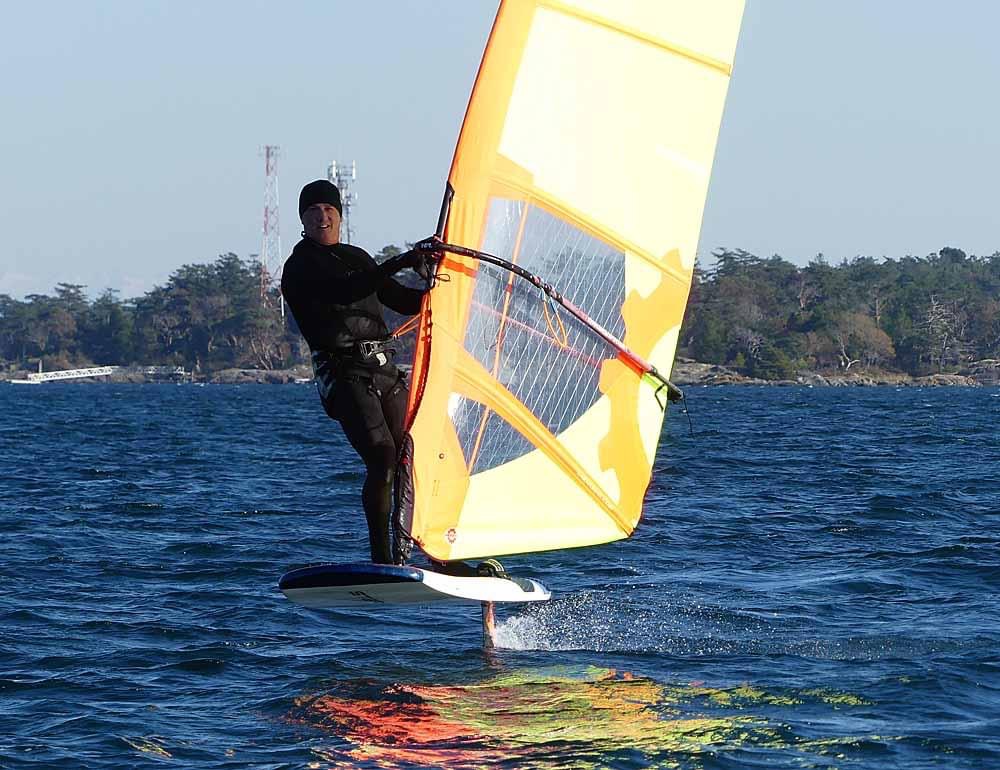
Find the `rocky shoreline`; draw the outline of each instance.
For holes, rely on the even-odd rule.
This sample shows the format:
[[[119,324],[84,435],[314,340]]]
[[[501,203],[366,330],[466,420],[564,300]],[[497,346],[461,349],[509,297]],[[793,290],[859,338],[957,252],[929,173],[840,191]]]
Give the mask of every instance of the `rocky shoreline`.
[[[800,372],[795,379],[781,380],[767,380],[748,377],[724,366],[701,363],[687,358],[677,357],[670,379],[679,386],[706,385],[810,386],[829,387],[870,387],[881,386],[904,387],[941,387],[946,386],[975,387],[1000,385],[1000,360],[988,360],[973,362],[963,372],[947,374],[934,374],[916,377],[900,373],[864,369],[841,373]]]
[[[873,387],[880,386],[905,387],[939,387],[946,386],[975,387],[1000,385],[1000,360],[991,359],[972,363],[962,372],[951,374],[935,374],[919,377],[878,370],[857,370],[846,373],[830,373],[802,372],[793,380],[766,380],[749,377],[724,366],[702,363],[686,358],[678,357],[673,368],[671,378],[678,386],[749,385],[755,386]],[[226,369],[202,375],[187,373],[183,376],[165,377],[147,374],[140,369],[125,369],[106,376],[73,380],[77,382],[106,382],[122,384],[140,384],[161,382],[179,382],[205,384],[308,384],[312,382],[312,372],[307,365],[289,369],[275,370],[245,369]],[[25,378],[29,372],[0,373],[0,381]]]

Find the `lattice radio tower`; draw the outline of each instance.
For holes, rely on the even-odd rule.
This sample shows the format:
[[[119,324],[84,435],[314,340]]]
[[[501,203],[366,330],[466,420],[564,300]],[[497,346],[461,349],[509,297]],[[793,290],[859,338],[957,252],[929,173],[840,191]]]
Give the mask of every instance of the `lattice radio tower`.
[[[337,186],[340,192],[343,210],[341,238],[343,242],[350,244],[353,240],[353,232],[350,215],[352,206],[357,200],[357,195],[351,189],[352,184],[356,179],[356,165],[353,160],[349,164],[332,161],[328,168],[328,180]]]
[[[277,177],[277,162],[279,155],[279,146],[267,145],[262,148],[262,153],[265,158],[265,192],[262,235],[262,246],[260,256],[261,267],[260,276],[260,293],[262,303],[268,303],[271,287],[278,277],[282,263],[282,254],[279,221],[279,207]],[[284,315],[284,301],[280,302],[282,315]]]

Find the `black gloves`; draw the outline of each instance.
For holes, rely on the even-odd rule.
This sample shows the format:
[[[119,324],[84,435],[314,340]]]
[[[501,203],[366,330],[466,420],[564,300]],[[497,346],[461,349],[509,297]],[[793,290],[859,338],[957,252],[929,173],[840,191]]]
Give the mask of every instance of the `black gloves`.
[[[381,268],[386,275],[391,275],[407,268],[413,269],[418,275],[430,282],[435,272],[436,255],[431,252],[419,248],[419,243],[416,248],[393,257],[382,263]]]
[[[427,283],[429,288],[433,285],[436,274],[437,263],[443,258],[443,252],[437,250],[437,246],[441,244],[441,240],[436,235],[425,239],[415,244],[413,251],[418,253],[421,257],[421,263],[413,268]]]

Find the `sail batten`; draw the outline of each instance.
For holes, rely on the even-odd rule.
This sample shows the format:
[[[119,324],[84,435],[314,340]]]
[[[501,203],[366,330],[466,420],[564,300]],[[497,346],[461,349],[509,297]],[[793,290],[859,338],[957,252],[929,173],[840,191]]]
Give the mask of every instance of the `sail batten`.
[[[579,486],[610,516],[617,519],[618,514],[614,504],[566,448],[560,444],[557,438],[535,415],[524,403],[509,391],[483,385],[485,381],[482,373],[471,375],[479,369],[474,362],[460,368],[459,386],[464,392],[488,406],[492,411],[511,425],[554,463],[580,482]],[[619,519],[619,526],[625,531],[630,531],[629,525]]]
[[[702,214],[743,0],[701,0],[696,4],[653,0],[505,0],[501,3],[469,105],[448,181],[454,192],[441,235],[454,248],[445,255],[422,314],[408,424],[412,442],[413,506],[407,529],[426,552],[438,559],[470,558],[583,546],[628,537],[639,520],[663,418],[658,389],[669,376],[688,293]]]
[[[627,36],[633,39],[662,49],[717,70],[728,77],[732,71],[732,65],[726,62],[720,61],[649,34],[639,29],[627,26],[595,13],[585,11],[558,0],[540,0],[539,6],[577,18]]]
[[[602,227],[597,226],[579,211],[574,209],[567,203],[530,187],[519,185],[517,181],[500,175],[499,178],[513,189],[520,193],[525,201],[575,225],[581,230],[601,238],[611,245],[645,260],[651,265],[662,271],[686,287],[690,282],[689,272],[671,266],[666,260],[670,254],[657,255],[646,251],[637,244],[629,241],[626,237],[606,226]]]

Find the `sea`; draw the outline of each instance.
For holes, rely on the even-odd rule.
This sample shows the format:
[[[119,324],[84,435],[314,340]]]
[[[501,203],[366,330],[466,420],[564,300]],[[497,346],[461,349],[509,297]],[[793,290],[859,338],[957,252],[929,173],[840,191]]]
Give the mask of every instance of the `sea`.
[[[508,572],[539,579],[554,592],[549,603],[498,607],[497,647],[484,649],[479,609],[473,605],[314,611],[291,603],[276,588],[281,573],[306,564],[365,560],[367,540],[358,496],[363,473],[350,449],[308,385],[129,385],[56,383],[0,388],[0,768],[909,768],[1000,768],[1000,390],[993,388],[688,387],[685,405],[670,407],[641,524],[629,540],[591,548],[503,558]]]

